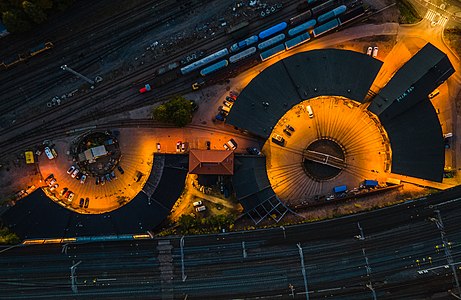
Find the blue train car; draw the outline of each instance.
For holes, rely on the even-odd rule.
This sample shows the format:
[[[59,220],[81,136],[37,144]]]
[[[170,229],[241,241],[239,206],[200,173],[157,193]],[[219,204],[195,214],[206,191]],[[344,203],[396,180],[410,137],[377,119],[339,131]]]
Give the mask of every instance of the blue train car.
[[[181,73],[184,75],[202,67],[207,64],[217,60],[229,54],[227,48],[225,48],[210,55],[202,59],[192,63],[182,68],[181,69]]]
[[[252,55],[256,52],[256,47],[251,47],[234,55],[229,58],[229,62],[232,63],[234,63],[244,59]]]
[[[334,19],[326,23],[315,28],[314,28],[313,32],[313,36],[316,37],[326,33],[327,32],[336,28],[339,26],[339,22],[338,19]]]
[[[259,37],[260,39],[264,39],[266,38],[282,31],[287,27],[287,23],[286,22],[282,22],[269,28],[259,33]]]
[[[251,45],[257,42],[258,42],[258,36],[254,35],[244,40],[234,44],[230,47],[230,52],[236,52],[243,48]]]
[[[336,17],[337,17],[345,12],[347,8],[345,5],[342,5],[328,12],[321,15],[317,18],[318,23],[323,23],[327,21]]]
[[[306,32],[306,33],[300,35],[292,39],[286,41],[285,44],[286,50],[289,50],[297,46],[310,40],[310,36],[309,33]]]
[[[295,36],[300,33],[309,29],[313,28],[316,24],[317,23],[315,19],[312,19],[300,25],[289,30],[288,33],[289,36]]]
[[[263,42],[259,44],[258,45],[258,49],[261,50],[262,50],[278,43],[284,40],[285,38],[285,34],[282,33]]]
[[[228,66],[228,61],[226,60],[222,60],[201,70],[200,73],[203,77],[204,76],[208,75],[220,69],[224,68]]]
[[[264,61],[270,59],[270,58],[283,52],[286,51],[284,44],[280,44],[270,49],[260,53],[260,57],[262,61]]]

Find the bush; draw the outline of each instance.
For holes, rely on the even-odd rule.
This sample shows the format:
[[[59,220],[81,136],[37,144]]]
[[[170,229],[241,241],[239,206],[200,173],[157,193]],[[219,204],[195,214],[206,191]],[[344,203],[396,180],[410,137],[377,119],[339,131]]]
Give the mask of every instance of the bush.
[[[14,233],[10,232],[8,228],[4,227],[0,227],[0,244],[17,244],[21,241],[19,237]]]
[[[181,96],[176,96],[176,97],[165,103],[153,109],[152,114],[153,119],[160,122],[170,123],[175,125],[179,127],[184,127],[192,121],[192,106],[190,101]]]

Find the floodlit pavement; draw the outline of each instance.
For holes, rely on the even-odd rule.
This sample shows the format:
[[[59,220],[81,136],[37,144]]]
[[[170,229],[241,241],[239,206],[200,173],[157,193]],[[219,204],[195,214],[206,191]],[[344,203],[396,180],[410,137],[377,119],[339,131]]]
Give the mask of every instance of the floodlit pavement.
[[[79,180],[73,179],[66,172],[73,163],[69,157],[65,154],[68,148],[68,143],[63,141],[55,143],[59,154],[56,159],[50,160],[43,154],[39,157],[40,161],[40,171],[44,180],[48,175],[53,174],[59,185],[57,190],[50,192],[46,186],[44,189],[52,199],[61,205],[82,213],[104,213],[115,209],[127,203],[141,191],[150,173],[156,153],[167,154],[176,154],[176,142],[181,141],[187,144],[186,153],[191,149],[206,149],[205,141],[211,141],[211,150],[224,150],[223,146],[230,138],[234,138],[238,145],[237,153],[245,152],[245,147],[256,146],[257,143],[254,138],[250,138],[245,135],[222,130],[213,131],[205,127],[193,126],[182,128],[152,128],[120,129],[119,143],[122,156],[120,163],[125,172],[122,176],[118,170],[114,170],[118,178],[102,185],[95,185],[95,177],[88,177],[85,183],[81,184]],[[65,187],[75,193],[73,200],[69,201],[60,196],[60,191]],[[80,198],[86,198],[90,199],[88,208],[79,208]],[[134,179],[137,170],[144,175],[138,183]],[[157,151],[157,143],[160,143],[160,151]]]
[[[390,175],[385,173],[386,165],[390,165],[386,154],[387,136],[377,120],[371,117],[360,103],[345,98],[325,96],[311,99],[296,106],[283,116],[272,132],[283,136],[286,142],[284,147],[279,146],[269,140],[263,148],[263,152],[267,157],[267,170],[269,179],[274,190],[281,199],[294,204],[313,195],[324,195],[332,193],[333,186],[346,185],[351,189],[359,186],[364,179],[373,179],[382,182]],[[344,149],[346,168],[335,179],[321,182],[315,181],[307,176],[302,167],[302,152],[309,144],[320,138],[330,139],[337,142]],[[295,128],[291,136],[287,136],[283,131],[287,124]],[[313,119],[309,117],[304,107],[308,105],[312,107],[314,114]]]

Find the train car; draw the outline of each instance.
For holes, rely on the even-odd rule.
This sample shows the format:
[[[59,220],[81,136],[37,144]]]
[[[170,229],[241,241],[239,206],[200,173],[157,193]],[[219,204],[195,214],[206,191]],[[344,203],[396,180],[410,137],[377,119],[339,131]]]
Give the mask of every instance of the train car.
[[[229,62],[231,63],[235,63],[248,57],[252,55],[256,52],[256,47],[251,47],[234,55],[229,58]]]
[[[329,0],[311,9],[313,16],[318,16],[323,13],[334,8],[335,7],[339,4],[339,1],[337,0]]]
[[[260,57],[262,61],[268,60],[269,59],[285,51],[286,51],[285,46],[284,44],[280,44],[270,49],[260,53]]]
[[[285,34],[282,33],[263,42],[259,44],[258,45],[258,49],[261,50],[265,49],[282,41],[285,39]]]
[[[4,59],[3,60],[1,65],[5,68],[9,68],[22,61],[18,55],[14,55],[9,57],[8,57]]]
[[[260,39],[264,39],[266,38],[282,31],[287,27],[287,23],[286,22],[282,22],[269,28],[259,33],[259,37]]]
[[[200,71],[200,73],[202,76],[206,76],[220,69],[224,68],[228,66],[228,61],[226,60],[222,60],[205,68]]]
[[[340,25],[341,25],[356,19],[360,17],[365,14],[365,10],[363,6],[360,6],[355,9],[347,12],[339,17],[339,19]]]
[[[326,23],[315,28],[314,28],[313,32],[313,36],[316,37],[326,33],[329,31],[334,29],[338,27],[339,26],[339,22],[338,19],[334,19]]]
[[[29,52],[30,56],[34,56],[40,54],[40,53],[45,51],[54,47],[54,45],[50,42],[45,42],[47,43],[42,43],[38,45],[37,46],[30,49]]]
[[[300,14],[289,19],[289,21],[291,25],[295,25],[299,24],[308,20],[312,17],[312,12],[309,10]]]
[[[207,64],[217,60],[229,54],[227,47],[223,49],[218,51],[195,62],[192,63],[180,69],[182,74],[185,75],[206,65]]]
[[[249,24],[249,22],[248,21],[244,21],[242,22],[237,24],[233,26],[231,26],[226,30],[227,34],[231,34],[240,30],[248,26]]]
[[[230,52],[236,52],[240,50],[257,42],[258,42],[258,36],[254,35],[244,40],[234,44],[230,47]]]
[[[297,46],[310,40],[310,36],[309,33],[306,32],[306,33],[300,35],[296,37],[286,41],[285,44],[286,50],[289,50]]]
[[[312,6],[316,4],[317,2],[321,2],[323,0],[307,0],[307,4],[310,6]]]
[[[317,22],[320,24],[321,23],[323,23],[337,17],[345,12],[346,12],[347,7],[345,5],[341,5],[330,11],[321,15],[317,18]]]
[[[288,34],[290,37],[295,36],[302,32],[306,31],[309,29],[313,28],[316,24],[317,23],[315,19],[313,19],[306,22],[289,30],[288,33]]]

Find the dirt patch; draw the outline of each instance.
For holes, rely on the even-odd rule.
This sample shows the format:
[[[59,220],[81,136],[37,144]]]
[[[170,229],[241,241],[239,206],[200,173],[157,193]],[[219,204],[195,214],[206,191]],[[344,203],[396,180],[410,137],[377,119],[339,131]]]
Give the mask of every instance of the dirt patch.
[[[400,13],[399,19],[399,23],[402,24],[413,24],[419,22],[422,18],[416,10],[408,1],[404,0],[397,0],[397,2],[396,3]]]
[[[461,29],[459,28],[451,28],[449,29],[445,29],[444,34],[445,40],[449,45],[452,50],[456,52],[458,56],[461,56]]]

